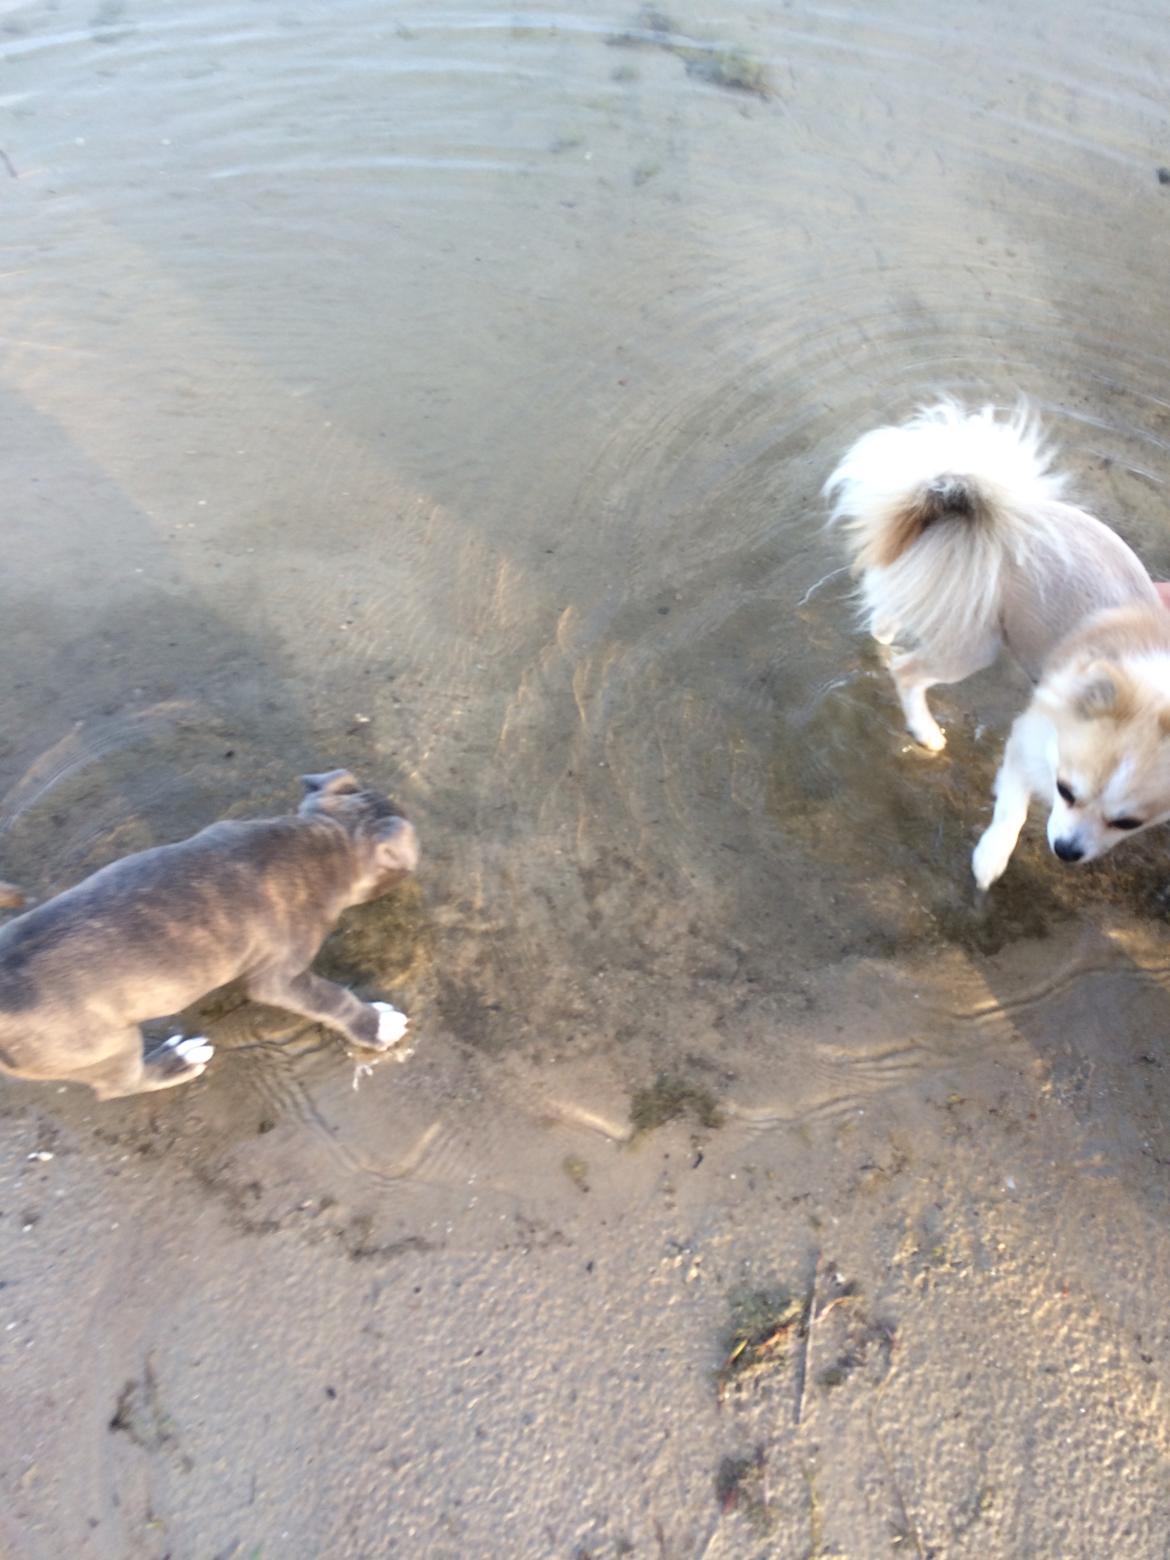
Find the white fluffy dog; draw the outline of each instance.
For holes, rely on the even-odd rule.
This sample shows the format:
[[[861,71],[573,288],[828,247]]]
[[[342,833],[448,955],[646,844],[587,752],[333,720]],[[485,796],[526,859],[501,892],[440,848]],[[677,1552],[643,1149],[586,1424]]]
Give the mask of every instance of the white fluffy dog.
[[[1005,645],[1037,684],[1031,704],[1015,723],[996,782],[995,817],[974,851],[974,872],[980,888],[987,888],[1006,868],[1034,795],[1049,804],[1048,842],[1062,861],[1093,860],[1131,832],[1170,818],[1170,618],[1142,564],[1124,542],[1102,522],[1062,498],[1067,479],[1053,470],[1038,429],[1023,411],[1001,416],[990,406],[972,414],[947,400],[898,425],[869,431],[850,449],[826,485],[833,517],[846,530],[870,630],[881,643],[896,646],[889,664],[908,728],[919,744],[937,753],[946,741],[926,702],[933,684],[958,682],[990,665]]]

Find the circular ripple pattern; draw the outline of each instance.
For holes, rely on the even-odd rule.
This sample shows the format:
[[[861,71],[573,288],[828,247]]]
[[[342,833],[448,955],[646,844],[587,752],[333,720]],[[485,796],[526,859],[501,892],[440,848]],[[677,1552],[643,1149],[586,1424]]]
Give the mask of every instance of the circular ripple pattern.
[[[793,1013],[871,973],[944,946],[948,972],[1083,915],[1162,912],[1156,846],[1131,849],[1074,881],[1028,845],[990,912],[972,906],[966,874],[1003,731],[1024,690],[1011,673],[939,697],[952,743],[937,762],[905,749],[883,668],[858,635],[818,493],[841,448],[861,430],[936,392],[1036,401],[1088,501],[1134,540],[1155,570],[1170,570],[1163,496],[1170,463],[1169,338],[1163,316],[1167,222],[1164,32],[1139,16],[993,3],[929,14],[912,4],[654,10],[612,0],[584,17],[524,3],[507,11],[356,3],[260,15],[237,3],[7,9],[5,23],[3,440],[15,570],[1,582],[10,677],[0,694],[4,875],[46,892],[120,852],[222,816],[288,805],[298,771],[345,763],[399,794],[419,823],[425,855],[418,961],[342,939],[336,957],[408,983],[419,1057],[353,1087],[345,1054],[313,1033],[279,1047],[237,1012],[223,1016],[223,1144],[269,1120],[316,1144],[291,1182],[336,1174],[392,1198],[405,1181],[462,1188],[476,1171],[516,1194],[548,1156],[515,1154],[515,1131],[626,1141],[633,1097],[658,1075],[702,1075],[734,1125],[823,1119],[954,1058],[960,1018],[828,1053]],[[1029,973],[1020,989],[972,998],[967,1030],[1056,999]],[[1062,964],[1050,992],[1117,976]],[[377,1115],[393,1098],[402,1118],[388,1148]]]

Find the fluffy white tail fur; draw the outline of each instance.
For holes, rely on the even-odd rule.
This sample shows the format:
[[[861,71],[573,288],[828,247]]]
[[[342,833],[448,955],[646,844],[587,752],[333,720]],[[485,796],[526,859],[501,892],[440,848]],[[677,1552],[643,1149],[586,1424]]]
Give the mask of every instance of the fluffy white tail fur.
[[[923,644],[973,637],[993,630],[1000,608],[1002,563],[1009,556],[1018,562],[1049,527],[1046,510],[1063,493],[1066,477],[1053,472],[1039,429],[1023,406],[1005,415],[988,406],[972,414],[951,400],[921,410],[904,425],[882,427],[865,434],[851,447],[825,486],[832,505],[830,522],[844,528],[872,633],[884,640],[903,630]]]

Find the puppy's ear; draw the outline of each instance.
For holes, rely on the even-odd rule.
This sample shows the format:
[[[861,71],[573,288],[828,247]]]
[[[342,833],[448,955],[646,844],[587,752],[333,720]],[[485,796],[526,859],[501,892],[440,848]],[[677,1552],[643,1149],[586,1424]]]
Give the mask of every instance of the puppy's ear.
[[[419,858],[419,846],[416,832],[412,824],[404,817],[396,816],[387,820],[377,831],[376,858],[380,871],[412,873],[416,870]]]
[[[1074,711],[1081,718],[1087,720],[1106,718],[1117,720],[1125,719],[1133,708],[1132,688],[1122,671],[1112,663],[1097,661],[1087,667],[1078,683],[1073,702]]]
[[[347,770],[340,769],[324,773],[303,775],[300,778],[306,794],[327,795],[340,795],[357,793],[361,788],[355,776]]]

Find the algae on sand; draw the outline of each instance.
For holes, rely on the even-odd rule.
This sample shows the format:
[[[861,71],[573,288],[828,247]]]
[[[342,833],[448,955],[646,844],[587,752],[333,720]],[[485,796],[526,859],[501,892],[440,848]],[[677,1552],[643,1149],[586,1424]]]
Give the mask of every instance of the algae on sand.
[[[746,1383],[786,1361],[791,1341],[798,1334],[803,1322],[806,1303],[782,1290],[741,1290],[730,1297],[731,1315],[723,1346],[723,1360],[716,1374],[717,1398],[722,1402],[730,1386]]]
[[[674,51],[684,60],[687,73],[717,86],[753,94],[766,99],[772,96],[773,90],[766,66],[741,50],[697,47],[693,48],[679,48]]]
[[[646,1132],[689,1114],[700,1126],[711,1129],[720,1128],[723,1119],[714,1097],[705,1089],[678,1075],[659,1073],[653,1084],[635,1091],[631,1099],[630,1118],[636,1133]]]
[[[765,1474],[765,1456],[763,1447],[757,1447],[752,1457],[738,1457],[724,1456],[716,1473],[715,1492],[721,1513],[726,1514],[738,1510],[744,1514],[759,1533],[766,1534],[774,1524],[775,1518],[767,1500]]]
[[[607,39],[611,46],[655,48],[674,55],[683,61],[687,74],[728,90],[743,92],[768,99],[774,95],[774,88],[766,65],[743,50],[687,36],[669,14],[652,7],[645,7],[639,12],[632,29]]]

